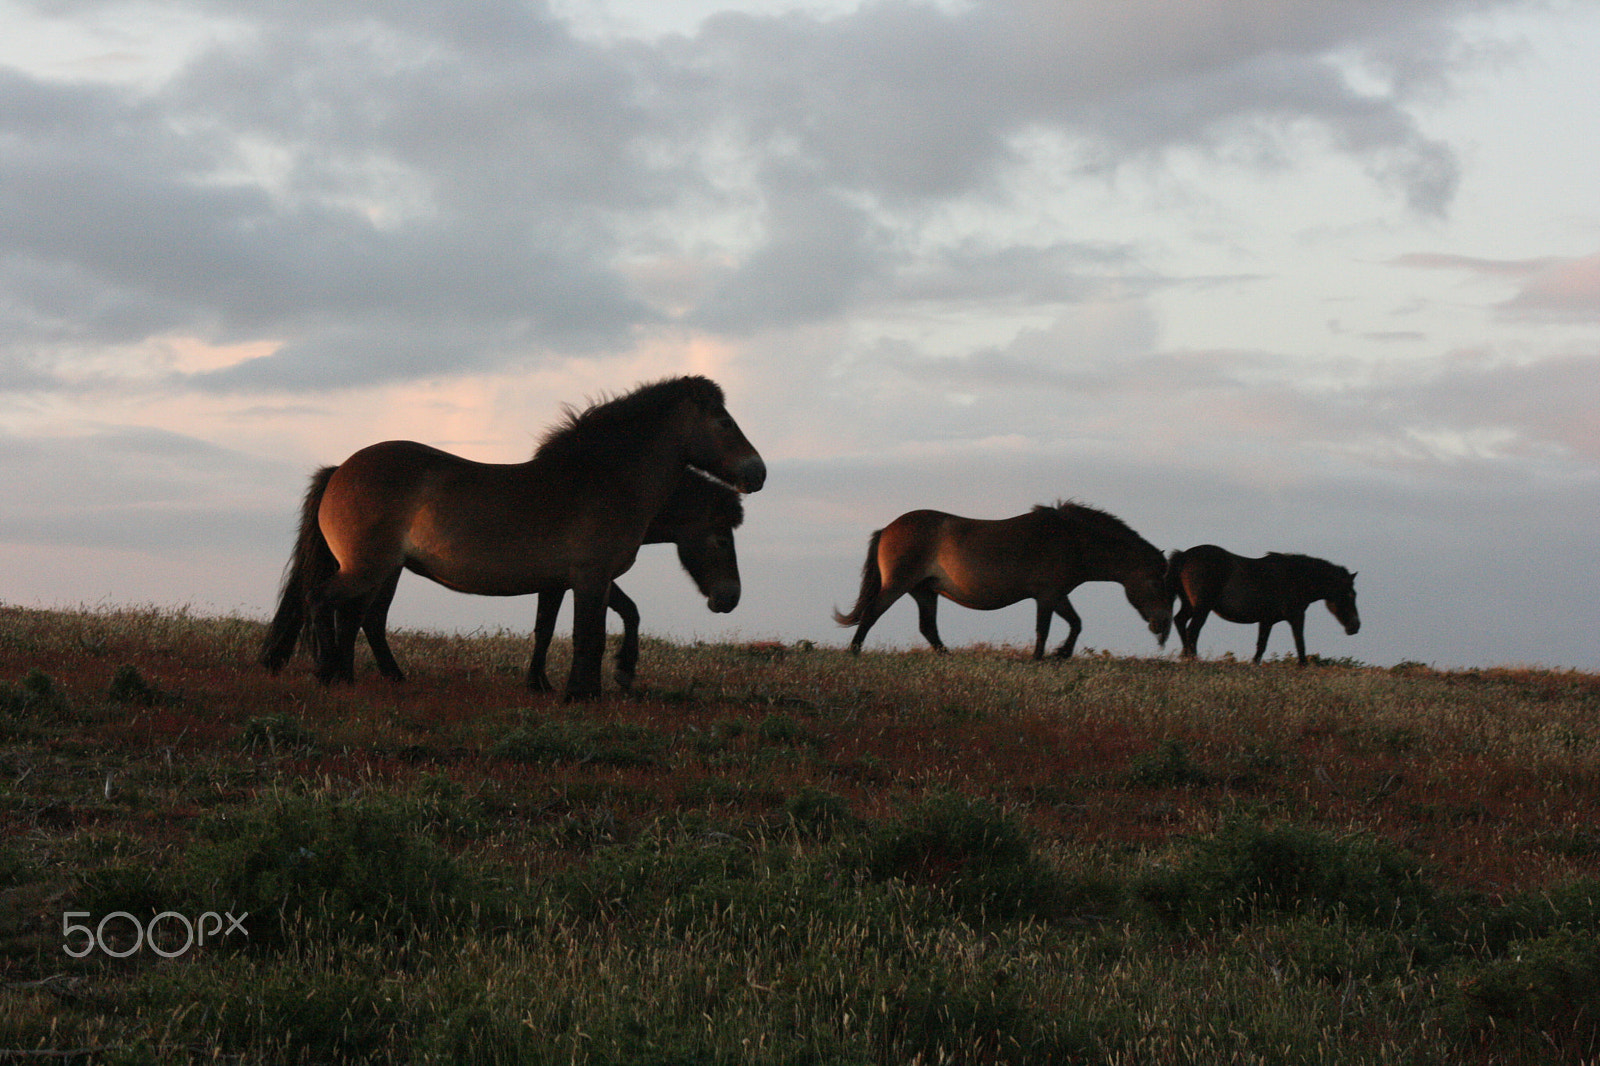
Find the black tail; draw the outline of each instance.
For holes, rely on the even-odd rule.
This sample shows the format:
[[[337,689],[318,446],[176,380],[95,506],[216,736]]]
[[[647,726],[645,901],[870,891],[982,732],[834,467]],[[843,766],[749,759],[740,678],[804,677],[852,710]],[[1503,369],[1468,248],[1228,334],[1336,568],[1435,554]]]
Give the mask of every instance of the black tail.
[[[1181,578],[1182,568],[1185,561],[1185,552],[1181,550],[1173,550],[1169,556],[1164,579],[1166,592],[1169,598],[1181,595]]]
[[[276,674],[289,660],[308,621],[308,603],[310,594],[338,570],[338,563],[330,549],[318,523],[318,511],[328,483],[337,467],[329,466],[320,469],[313,475],[301,509],[301,520],[296,544],[281,584],[278,607],[262,645],[258,661],[270,671]]]
[[[835,609],[833,613],[834,620],[841,626],[851,626],[859,624],[865,611],[882,590],[881,577],[877,560],[879,543],[883,530],[879,529],[871,535],[865,563],[862,568],[861,585],[857,600],[851,611],[847,615]]]

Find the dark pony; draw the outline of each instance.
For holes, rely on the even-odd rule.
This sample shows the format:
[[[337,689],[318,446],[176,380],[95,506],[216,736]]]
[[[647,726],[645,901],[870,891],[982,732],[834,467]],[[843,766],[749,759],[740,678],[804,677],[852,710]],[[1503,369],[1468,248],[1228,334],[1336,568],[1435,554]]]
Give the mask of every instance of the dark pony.
[[[741,590],[733,532],[744,521],[741,495],[730,487],[689,471],[648,528],[643,543],[674,543],[681,564],[696,584],[712,612],[726,613],[737,607]],[[325,467],[314,474],[303,505],[299,536],[281,598],[260,658],[263,664],[276,673],[291,657],[302,634],[315,641],[315,629],[308,611],[309,594],[338,568],[316,522],[322,494],[335,467]],[[387,641],[387,615],[401,575],[398,570],[369,606],[360,623],[380,674],[397,682],[406,678]],[[528,687],[538,691],[552,691],[545,666],[564,589],[539,593],[534,648],[527,675]],[[609,596],[609,606],[623,621],[624,631],[616,662],[616,678],[623,689],[630,688],[637,671],[640,613],[632,599],[614,583]],[[354,663],[325,663],[318,657],[319,673],[353,675]]]
[[[355,637],[374,606],[391,594],[400,570],[408,569],[457,591],[483,595],[515,595],[571,589],[574,593],[573,660],[566,691],[568,700],[600,695],[606,607],[613,579],[630,568],[651,524],[689,469],[701,471],[740,491],[757,492],[765,481],[765,464],[727,412],[721,387],[702,377],[681,377],[641,387],[621,397],[568,413],[528,461],[520,464],[480,464],[416,442],[392,441],[363,448],[330,471],[318,471],[308,492],[303,516],[316,499],[314,536],[305,523],[281,591],[278,615],[263,645],[262,662],[270,668],[283,665],[296,596],[312,622],[319,679],[351,680]],[[304,558],[325,567],[330,556],[334,565],[329,577],[310,583],[295,574],[295,562]]]
[[[1310,604],[1322,599],[1350,636],[1360,629],[1353,572],[1325,560],[1301,554],[1269,553],[1263,558],[1246,558],[1209,544],[1172,552],[1167,571],[1167,586],[1180,603],[1174,619],[1182,642],[1183,657],[1196,658],[1198,634],[1211,612],[1230,622],[1259,625],[1254,663],[1262,662],[1272,627],[1279,621],[1289,622],[1300,666],[1308,663],[1304,642],[1305,611]]]
[[[1067,595],[1084,581],[1109,580],[1123,584],[1128,599],[1163,645],[1170,631],[1172,599],[1163,582],[1166,560],[1162,553],[1115,516],[1084,504],[1065,502],[1052,507],[1040,505],[1025,514],[999,520],[971,519],[932,510],[909,511],[871,536],[856,603],[849,613],[833,612],[836,623],[858,626],[849,648],[858,653],[871,626],[900,597],[909,593],[918,605],[920,631],[937,652],[946,650],[937,632],[936,611],[939,595],[972,609],[992,611],[1029,598],[1037,603],[1035,659],[1042,659],[1053,614],[1069,622],[1069,634],[1055,654],[1064,658],[1072,655],[1082,624]]]

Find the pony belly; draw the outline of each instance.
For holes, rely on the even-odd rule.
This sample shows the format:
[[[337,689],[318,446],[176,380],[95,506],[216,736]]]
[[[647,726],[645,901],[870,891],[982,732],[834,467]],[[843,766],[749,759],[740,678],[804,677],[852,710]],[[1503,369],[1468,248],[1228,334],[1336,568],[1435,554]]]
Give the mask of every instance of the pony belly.
[[[937,582],[934,587],[939,594],[954,603],[965,608],[984,611],[1002,609],[1030,597],[1029,593],[1012,589],[999,590],[972,588],[954,584],[946,578]]]
[[[514,596],[567,587],[563,572],[539,564],[538,557],[496,559],[482,557],[454,558],[413,549],[408,551],[404,565],[407,569],[454,591],[475,595]]]

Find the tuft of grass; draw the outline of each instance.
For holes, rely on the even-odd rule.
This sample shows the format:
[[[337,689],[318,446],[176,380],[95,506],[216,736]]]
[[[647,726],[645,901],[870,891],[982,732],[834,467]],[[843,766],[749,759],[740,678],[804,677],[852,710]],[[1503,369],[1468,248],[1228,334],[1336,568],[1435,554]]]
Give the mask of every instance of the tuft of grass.
[[[548,765],[585,765],[619,768],[646,768],[656,766],[666,745],[663,734],[647,727],[624,723],[596,723],[581,721],[550,721],[514,730],[499,739],[487,750],[490,758],[522,763]]]
[[[1200,787],[1211,783],[1211,775],[1192,760],[1186,747],[1179,741],[1169,739],[1162,742],[1155,752],[1136,758],[1124,778],[1130,787],[1149,789]]]
[[[174,695],[165,692],[144,678],[138,669],[131,664],[122,664],[114,673],[107,692],[107,698],[111,703],[123,706],[153,707],[163,703],[176,702]]]
[[[299,720],[283,713],[254,717],[247,722],[240,733],[239,745],[247,751],[272,753],[287,752],[315,747],[317,736]]]

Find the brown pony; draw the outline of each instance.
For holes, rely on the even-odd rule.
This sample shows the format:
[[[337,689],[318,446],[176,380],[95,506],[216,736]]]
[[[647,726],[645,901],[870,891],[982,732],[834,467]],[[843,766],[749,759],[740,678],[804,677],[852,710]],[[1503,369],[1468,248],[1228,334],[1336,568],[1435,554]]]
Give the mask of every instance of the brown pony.
[[[403,568],[459,591],[483,595],[518,595],[569,588],[574,591],[573,658],[566,691],[568,701],[600,695],[606,607],[613,579],[631,567],[648,527],[689,468],[698,469],[742,491],[757,492],[766,480],[765,464],[726,410],[722,389],[704,377],[680,377],[640,387],[627,395],[573,413],[548,435],[529,462],[517,464],[480,464],[410,441],[389,441],[359,450],[328,474],[317,510],[317,526],[338,569],[310,593],[306,607],[314,621],[316,653],[322,680],[346,679],[358,628]],[[270,668],[276,641],[270,630],[262,658]]]
[[[1299,554],[1269,553],[1261,559],[1242,557],[1210,544],[1172,553],[1167,570],[1167,586],[1181,604],[1175,616],[1184,658],[1197,657],[1197,637],[1210,612],[1230,622],[1259,625],[1254,663],[1261,663],[1273,624],[1286,619],[1290,625],[1300,666],[1307,664],[1304,642],[1305,611],[1310,604],[1321,599],[1351,636],[1360,629],[1353,572],[1321,559]]]
[[[688,471],[646,532],[643,543],[675,543],[681,564],[695,582],[712,612],[725,613],[736,608],[741,592],[733,532],[744,520],[740,494],[723,483],[714,481]],[[303,629],[313,629],[308,610],[309,594],[338,568],[317,523],[321,497],[336,467],[325,467],[315,474],[303,505],[299,541],[261,657],[263,664],[276,673],[291,657]],[[401,576],[398,570],[374,599],[360,623],[380,674],[397,682],[406,679],[387,642],[386,617]],[[534,651],[527,676],[530,689],[552,691],[544,666],[565,589],[539,592]],[[630,687],[637,669],[639,613],[635,602],[613,583],[608,604],[624,621],[623,641],[617,656],[616,677],[624,690]],[[354,677],[354,662],[329,663],[318,659],[318,675]]]
[[[918,605],[920,631],[937,652],[946,652],[936,628],[936,606],[940,595],[971,609],[994,610],[1031,598],[1038,604],[1034,660],[1042,659],[1053,614],[1058,614],[1070,624],[1069,634],[1055,655],[1071,656],[1082,624],[1067,595],[1084,581],[1109,580],[1123,584],[1129,600],[1164,645],[1171,626],[1171,597],[1163,583],[1165,556],[1116,517],[1084,504],[1065,502],[1052,507],[1036,506],[1028,513],[1001,520],[977,520],[930,510],[908,512],[871,536],[856,606],[847,614],[833,612],[838,624],[858,626],[849,648],[858,653],[871,626],[901,596],[909,593]]]

